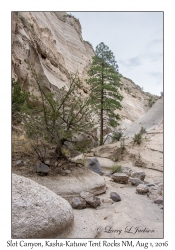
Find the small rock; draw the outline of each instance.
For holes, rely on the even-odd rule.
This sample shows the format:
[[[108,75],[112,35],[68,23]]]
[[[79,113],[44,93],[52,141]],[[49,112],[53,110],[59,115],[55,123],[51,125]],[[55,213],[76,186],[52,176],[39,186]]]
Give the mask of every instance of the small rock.
[[[83,191],[80,193],[80,197],[86,199],[88,197],[93,196],[93,194],[87,191]]]
[[[144,184],[147,184],[152,183],[152,180],[148,179],[144,179]]]
[[[17,160],[15,166],[21,167],[19,166],[24,166],[26,164],[21,160]]]
[[[43,175],[47,175],[49,171],[50,170],[48,166],[43,163],[40,163],[37,167],[37,171],[36,172]]]
[[[111,199],[116,202],[121,201],[121,197],[115,192],[111,192],[110,195]]]
[[[82,209],[86,208],[86,203],[85,199],[83,199],[79,197],[73,197],[71,201],[71,204],[74,209]]]
[[[155,186],[150,186],[149,188],[149,192],[153,195],[158,195],[160,193],[161,189],[162,188],[158,188],[160,187],[153,185]]]
[[[48,166],[50,166],[50,160],[46,160],[46,161],[43,162]]]
[[[143,172],[132,172],[131,177],[135,178],[139,178],[140,180],[144,181],[146,174]]]
[[[145,185],[148,187],[151,187],[156,185],[154,184],[149,183]]]
[[[131,176],[132,170],[128,167],[124,167],[122,171],[124,173],[128,175],[129,176]]]
[[[154,201],[154,203],[159,204],[161,204],[162,206],[163,202],[163,198],[164,197],[161,196],[157,197]]]
[[[71,174],[71,171],[67,169],[66,171],[65,169],[65,173],[70,174]]]
[[[113,204],[114,203],[113,200],[109,199],[102,199],[103,204],[104,203],[108,203]]]
[[[144,184],[144,182],[137,178],[135,178],[129,177],[129,181],[130,181],[132,185],[138,186],[140,184]]]
[[[99,198],[95,196],[91,193],[86,191],[82,191],[80,194],[80,197],[84,199],[85,199],[86,202],[90,205],[95,208],[101,204],[100,198]]]
[[[139,184],[136,189],[137,193],[142,194],[144,194],[148,192],[149,190],[147,186],[143,184]]]
[[[111,173],[109,172],[105,172],[104,174],[106,175],[104,176],[111,177]]]
[[[163,183],[159,183],[158,186],[162,188],[163,188]]]
[[[112,175],[112,178],[115,182],[123,184],[127,184],[128,182],[129,176],[127,174],[123,173],[116,173]]]
[[[93,157],[94,158],[88,158],[86,161],[86,165],[85,163],[86,167],[87,167],[91,170],[100,175],[104,174],[103,173],[101,167],[97,158]]]
[[[88,204],[89,204],[94,208],[95,208],[101,204],[100,198],[95,196],[88,196],[90,197],[86,197],[86,199],[85,199]]]

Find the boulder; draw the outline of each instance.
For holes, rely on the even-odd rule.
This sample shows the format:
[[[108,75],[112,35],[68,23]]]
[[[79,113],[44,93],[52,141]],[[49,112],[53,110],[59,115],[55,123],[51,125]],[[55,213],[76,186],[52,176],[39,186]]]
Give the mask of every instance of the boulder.
[[[41,175],[47,175],[48,174],[50,169],[49,168],[48,166],[43,163],[40,163],[37,167],[37,171],[36,172]]]
[[[89,168],[91,170],[100,175],[104,174],[103,173],[101,167],[97,158],[93,157],[94,158],[90,158],[86,159],[86,163],[85,166]]]
[[[143,172],[132,172],[131,177],[135,178],[139,178],[140,180],[144,181],[146,174]]]
[[[116,182],[123,184],[127,184],[128,182],[129,176],[127,174],[123,173],[116,173],[112,175],[112,179]]]
[[[121,197],[115,192],[111,192],[110,195],[111,199],[116,202],[121,201]]]
[[[141,180],[137,178],[135,178],[129,177],[129,181],[130,181],[132,185],[138,186],[139,184],[143,184],[145,183]]]
[[[80,197],[73,197],[71,201],[71,204],[74,209],[82,209],[86,208],[86,203],[85,199],[84,199]]]
[[[12,238],[50,238],[57,237],[63,233],[68,233],[70,230],[73,223],[74,218],[73,211],[69,203],[64,199],[53,192],[47,188],[27,178],[14,174],[12,174]]]
[[[103,193],[106,192],[106,185],[105,181],[103,177],[99,175],[85,167],[73,167],[70,169],[71,173],[72,174],[66,174],[64,171],[65,175],[55,175],[54,178],[47,179],[47,177],[43,176],[43,178],[39,178],[36,176],[31,176],[30,178],[40,184],[50,189],[58,195],[59,195],[64,198],[70,202],[73,197],[78,197],[82,191],[86,191],[90,192],[95,195],[98,195]]]
[[[148,187],[144,184],[139,184],[136,189],[137,193],[142,194],[148,193],[149,191]]]

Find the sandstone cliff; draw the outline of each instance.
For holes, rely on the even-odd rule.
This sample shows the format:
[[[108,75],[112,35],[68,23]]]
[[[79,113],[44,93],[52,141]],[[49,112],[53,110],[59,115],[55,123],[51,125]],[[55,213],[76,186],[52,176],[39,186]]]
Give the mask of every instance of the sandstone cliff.
[[[84,41],[82,37],[81,26],[79,20],[65,12],[12,12],[12,77],[21,81],[26,89],[28,83],[34,85],[36,84],[28,67],[28,63],[32,64],[41,79],[43,84],[52,90],[57,90],[63,86],[69,87],[68,72],[78,73],[81,79],[84,80],[87,76],[87,71],[90,65],[94,51],[92,45],[88,42]],[[122,76],[121,79],[121,92],[124,97],[122,103],[123,109],[119,112],[122,119],[122,125],[124,129],[141,116],[148,110],[148,101],[151,95],[142,91],[140,87],[136,85],[129,79]],[[87,94],[87,87],[84,83],[81,89]],[[152,98],[157,99],[154,95]]]

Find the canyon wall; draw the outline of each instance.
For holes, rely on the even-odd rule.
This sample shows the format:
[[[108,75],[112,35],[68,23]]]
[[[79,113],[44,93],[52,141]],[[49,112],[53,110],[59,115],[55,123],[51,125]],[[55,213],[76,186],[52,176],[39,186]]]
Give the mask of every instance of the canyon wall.
[[[36,83],[32,75],[30,65],[34,68],[42,82],[43,85],[52,90],[57,90],[64,86],[67,88],[69,87],[69,73],[78,73],[82,81],[87,77],[87,71],[91,63],[94,52],[92,45],[88,42],[83,40],[82,35],[82,28],[79,20],[65,12],[12,12],[12,77],[16,80],[20,80],[25,88],[29,83],[34,86]],[[116,110],[121,116],[123,127],[124,128],[131,124],[141,116],[149,109],[148,100],[151,97],[157,100],[157,97],[143,91],[129,79],[122,76],[120,90],[124,98],[122,102],[123,109],[120,111]],[[82,90],[86,95],[88,92],[87,87],[85,83],[82,83]]]

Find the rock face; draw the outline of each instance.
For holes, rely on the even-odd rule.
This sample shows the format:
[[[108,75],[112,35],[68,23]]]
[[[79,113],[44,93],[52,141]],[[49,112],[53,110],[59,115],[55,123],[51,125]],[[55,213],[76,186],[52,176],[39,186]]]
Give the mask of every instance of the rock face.
[[[87,167],[91,170],[98,174],[102,175],[103,174],[102,171],[101,167],[97,159],[98,158],[93,157],[95,158],[88,158],[86,161],[86,167]]]
[[[43,79],[42,80],[44,85],[50,88],[55,89],[65,86],[69,86],[68,73],[72,72],[76,73],[78,71],[81,78],[83,78],[91,61],[91,59],[94,54],[93,48],[89,42],[83,41],[81,33],[81,25],[79,20],[69,15],[65,12],[13,12],[12,19],[13,24],[12,27],[12,53],[13,77],[18,79],[22,77],[25,82],[33,82],[30,72],[27,70],[28,66],[26,62],[34,63],[34,67],[37,71],[38,74],[42,75]]]
[[[129,176],[127,174],[123,173],[116,173],[112,175],[112,179],[116,182],[123,184],[127,184],[128,182]]]
[[[162,97],[149,109],[147,113],[146,113],[138,119],[130,126],[128,127],[124,133],[124,136],[127,137],[132,137],[140,131],[141,127],[143,127],[147,130],[145,131],[149,131],[156,128],[158,126],[163,122],[163,97]]]
[[[12,177],[12,238],[42,238],[57,237],[67,230],[68,233],[72,225],[74,217],[72,209],[69,203],[65,200],[48,189],[27,178],[23,177],[13,174]]]
[[[64,86],[67,88],[69,87],[69,72],[75,73],[78,72],[81,79],[84,80],[87,76],[87,70],[88,70],[94,55],[94,50],[92,46],[89,42],[83,40],[82,35],[82,30],[81,25],[78,19],[64,12],[12,12],[12,77],[16,80],[20,80],[27,89],[28,82],[34,86],[36,85],[28,66],[32,63],[37,74],[41,76],[43,85],[52,90],[57,90]],[[124,98],[122,101],[123,110],[116,110],[121,115],[122,121],[120,128],[124,130],[133,122],[142,116],[147,110],[148,99],[151,95],[155,100],[157,97],[145,92],[131,80],[122,76],[121,77],[121,82],[120,91]],[[88,94],[88,89],[85,83],[83,84],[82,89],[82,94]]]

